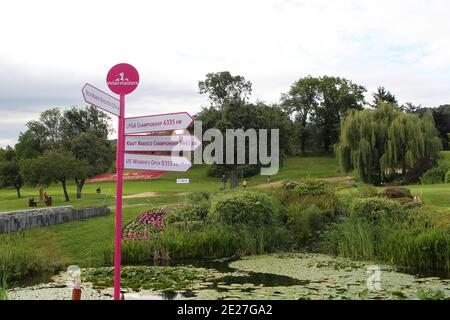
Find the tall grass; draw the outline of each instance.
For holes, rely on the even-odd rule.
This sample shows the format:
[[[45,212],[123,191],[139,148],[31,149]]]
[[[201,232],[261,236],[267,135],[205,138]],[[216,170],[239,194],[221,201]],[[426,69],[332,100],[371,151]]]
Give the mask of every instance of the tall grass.
[[[0,270],[0,300],[6,300],[8,299],[7,290],[7,273]]]
[[[280,227],[274,226],[263,226],[259,227],[243,226],[234,226],[203,224],[197,227],[193,230],[189,227],[169,226],[156,238],[143,241],[134,240],[124,241],[122,248],[122,259],[125,264],[132,264],[153,261],[163,262],[171,260],[194,259],[211,259],[267,253],[285,249],[289,246],[289,238],[285,230]],[[112,247],[108,247],[104,249],[104,265],[112,264]]]
[[[12,281],[19,280],[36,275],[43,272],[49,272],[57,270],[60,268],[60,263],[50,257],[49,253],[27,246],[23,240],[26,234],[21,232],[19,233],[0,235],[0,274],[8,275],[8,279]]]
[[[332,225],[322,234],[323,246],[330,253],[356,259],[378,259],[402,267],[422,272],[429,272],[450,274],[450,234],[449,230],[437,228],[415,213],[407,219],[401,220],[391,217],[385,217],[376,221],[370,221],[363,217],[355,215],[350,215],[344,218],[338,223]]]

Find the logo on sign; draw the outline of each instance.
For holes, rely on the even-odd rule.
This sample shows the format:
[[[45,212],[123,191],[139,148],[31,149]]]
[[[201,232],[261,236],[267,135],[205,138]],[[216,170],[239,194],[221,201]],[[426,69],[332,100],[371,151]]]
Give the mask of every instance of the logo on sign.
[[[111,91],[117,94],[128,94],[135,90],[139,83],[139,75],[137,71],[134,67],[129,64],[122,63],[116,65],[109,70],[107,77],[107,84]]]

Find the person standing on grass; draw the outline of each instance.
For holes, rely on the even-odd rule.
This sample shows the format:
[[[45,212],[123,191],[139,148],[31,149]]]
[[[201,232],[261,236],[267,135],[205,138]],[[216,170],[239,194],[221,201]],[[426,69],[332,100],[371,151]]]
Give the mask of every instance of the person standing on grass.
[[[247,181],[244,177],[243,184],[243,185],[244,190],[247,186]]]
[[[226,186],[227,179],[226,178],[225,174],[223,174],[221,178],[221,184],[222,182],[221,189],[221,190],[225,190]]]

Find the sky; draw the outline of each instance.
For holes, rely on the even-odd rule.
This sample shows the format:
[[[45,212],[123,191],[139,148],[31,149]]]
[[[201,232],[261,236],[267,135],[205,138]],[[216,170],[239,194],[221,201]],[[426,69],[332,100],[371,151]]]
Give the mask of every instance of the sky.
[[[15,0],[2,3],[0,14],[0,147],[16,144],[19,133],[25,131],[26,122],[38,118],[41,112],[50,107],[86,106],[80,90],[86,82],[108,92],[105,79],[108,71],[115,64],[125,62],[134,65],[140,74],[140,85],[126,100],[126,116],[134,116],[183,111],[194,114],[209,102],[198,93],[198,81],[203,80],[208,72],[229,71],[243,76],[253,84],[252,101],[260,100],[270,103],[278,103],[281,93],[287,92],[293,82],[304,76],[341,76],[366,87],[368,91],[367,101],[378,86],[384,86],[398,97],[399,103],[410,102],[433,108],[450,101],[450,0],[228,0],[152,1],[124,0],[30,1]]]

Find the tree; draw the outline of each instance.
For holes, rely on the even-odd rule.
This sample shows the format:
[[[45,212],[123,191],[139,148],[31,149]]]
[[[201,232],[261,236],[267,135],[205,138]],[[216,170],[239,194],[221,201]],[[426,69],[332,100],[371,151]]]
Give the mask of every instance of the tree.
[[[299,125],[300,137],[300,151],[303,155],[305,151],[306,140],[308,136],[307,129],[307,120],[318,107],[319,103],[319,87],[320,79],[309,76],[308,77],[302,78],[295,82],[291,87],[288,93],[282,95],[282,106],[287,110],[289,114],[294,114],[294,116]]]
[[[448,137],[448,133],[450,133],[450,105],[446,105],[442,105],[438,107],[434,108],[424,108],[419,106],[418,108],[411,113],[417,114],[421,116],[428,112],[432,112],[436,128],[439,132],[443,147],[446,150],[450,150],[450,140]]]
[[[31,160],[23,160],[21,166],[28,183],[35,185],[41,184],[48,185],[53,182],[59,182],[62,184],[64,195],[66,201],[70,200],[67,190],[66,184],[68,179],[78,176],[84,176],[88,174],[86,173],[88,165],[85,161],[77,160],[74,155],[68,152],[61,152],[50,150],[41,155]]]
[[[75,107],[65,111],[61,121],[61,136],[65,146],[65,150],[69,151],[79,160],[83,160],[87,167],[78,171],[79,175],[75,175],[74,179],[77,186],[77,198],[81,198],[82,190],[87,178],[106,172],[110,167],[114,159],[114,155],[111,144],[108,140],[109,126],[108,122],[109,118],[107,115],[93,107],[88,107],[81,109]]]
[[[78,164],[83,164],[84,168],[74,168],[74,172],[78,174],[73,177],[77,186],[77,198],[81,198],[82,190],[87,178],[106,172],[110,167],[114,159],[111,144],[108,140],[108,134],[110,130],[108,121],[109,117],[102,112],[91,106],[82,109],[73,107],[71,109],[65,110],[63,114],[56,108],[50,109],[43,112],[38,121],[31,121],[27,123],[27,131],[20,134],[19,141],[16,146],[20,158],[25,159],[31,159],[43,154],[48,150],[52,150],[64,153],[70,153],[78,159]],[[42,191],[44,184],[40,185]]]
[[[363,108],[364,102],[364,94],[367,90],[362,86],[355,84],[349,80],[337,77],[332,77],[324,76],[319,79],[319,102],[312,119],[313,124],[319,128],[319,137],[323,151],[328,152],[332,151],[332,146],[337,143],[340,135],[340,120],[344,117],[348,110],[353,109],[359,110]]]
[[[245,78],[239,75],[233,76],[227,71],[224,72],[208,73],[205,80],[198,83],[200,94],[207,94],[213,107],[221,109],[226,102],[228,102],[243,100],[245,101],[252,92],[252,85],[250,81],[246,81]]]
[[[18,198],[21,198],[20,190],[24,183],[22,175],[20,169],[15,150],[8,146],[4,152],[0,160],[0,187],[14,187],[16,190]]]
[[[430,112],[423,119],[416,115],[402,113],[395,105],[383,103],[375,110],[350,111],[341,123],[341,135],[340,140],[335,149],[341,168],[347,172],[357,168],[360,178],[367,183],[379,184],[385,181],[389,173],[397,173],[400,169],[403,176],[407,175],[407,170],[413,167],[420,160],[425,158],[432,160],[437,158],[441,149],[441,144]]]
[[[384,87],[380,86],[375,93],[372,94],[373,98],[373,102],[371,106],[374,108],[378,108],[381,104],[382,102],[386,103],[397,104],[397,100],[395,96],[391,92],[387,91]]]
[[[410,102],[408,102],[406,103],[400,107],[400,110],[407,113],[412,113],[412,114],[416,113],[422,108],[421,105],[417,106]]]

